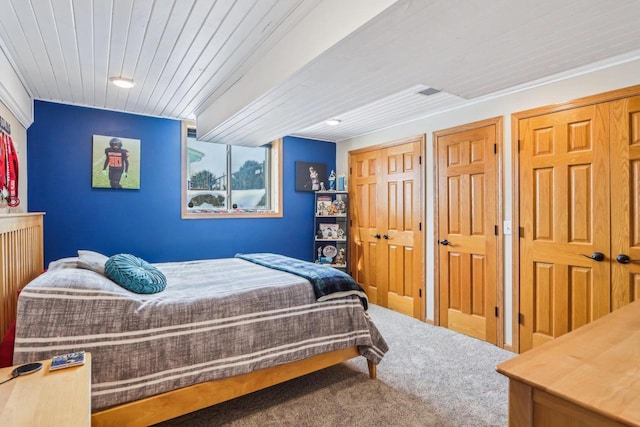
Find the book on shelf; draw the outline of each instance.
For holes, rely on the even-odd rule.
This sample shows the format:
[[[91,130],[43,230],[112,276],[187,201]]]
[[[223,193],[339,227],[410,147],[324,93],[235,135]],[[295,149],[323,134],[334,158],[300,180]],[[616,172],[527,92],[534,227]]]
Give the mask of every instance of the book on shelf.
[[[330,196],[318,196],[317,199],[317,215],[329,215],[329,211],[330,207],[332,204],[332,197]]]
[[[57,355],[52,358],[50,370],[54,370],[61,369],[69,367],[81,365],[85,363],[85,351],[80,351],[76,352],[66,354]]]

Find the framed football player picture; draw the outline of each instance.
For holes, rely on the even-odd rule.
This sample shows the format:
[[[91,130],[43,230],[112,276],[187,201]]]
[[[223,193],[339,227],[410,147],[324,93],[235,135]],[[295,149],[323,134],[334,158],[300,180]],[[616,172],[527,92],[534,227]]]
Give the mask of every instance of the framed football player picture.
[[[92,188],[127,189],[140,189],[140,140],[115,136],[93,135],[92,176]]]

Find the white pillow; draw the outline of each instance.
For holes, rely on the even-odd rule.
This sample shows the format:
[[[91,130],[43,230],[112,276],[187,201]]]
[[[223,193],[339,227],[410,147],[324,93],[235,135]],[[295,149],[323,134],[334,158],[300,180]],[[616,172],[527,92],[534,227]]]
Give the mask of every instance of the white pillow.
[[[80,268],[91,270],[100,274],[105,275],[105,264],[108,259],[108,257],[104,255],[97,252],[86,250],[78,250],[78,258],[77,267]]]
[[[77,264],[79,259],[78,257],[68,257],[66,258],[59,259],[50,262],[47,269],[48,271],[62,269],[73,268],[77,268]]]

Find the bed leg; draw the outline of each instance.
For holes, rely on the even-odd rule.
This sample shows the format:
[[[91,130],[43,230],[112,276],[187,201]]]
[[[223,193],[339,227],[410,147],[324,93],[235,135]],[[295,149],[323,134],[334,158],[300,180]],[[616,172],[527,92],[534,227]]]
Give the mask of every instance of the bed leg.
[[[367,362],[369,374],[370,379],[376,379],[377,375],[377,365],[372,362],[373,361],[367,360]]]

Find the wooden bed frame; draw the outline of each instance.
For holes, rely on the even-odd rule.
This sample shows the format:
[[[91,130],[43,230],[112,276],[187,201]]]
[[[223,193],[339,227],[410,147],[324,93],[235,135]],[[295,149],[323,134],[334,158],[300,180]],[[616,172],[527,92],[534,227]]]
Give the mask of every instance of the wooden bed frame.
[[[246,374],[198,384],[164,393],[93,413],[91,426],[146,426],[164,421],[192,412],[284,382],[343,362],[360,355],[356,346],[343,349],[318,355],[305,359],[273,367],[267,368]],[[376,365],[367,360],[370,379],[376,379]]]

